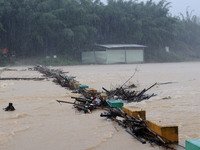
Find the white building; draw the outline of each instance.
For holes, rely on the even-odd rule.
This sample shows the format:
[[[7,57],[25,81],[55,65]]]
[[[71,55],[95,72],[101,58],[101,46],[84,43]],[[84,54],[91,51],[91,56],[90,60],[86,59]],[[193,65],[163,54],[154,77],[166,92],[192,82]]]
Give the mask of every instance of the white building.
[[[139,63],[144,62],[144,48],[147,47],[143,45],[131,44],[107,44],[103,45],[99,44],[97,45],[96,45],[93,51],[90,51],[82,52],[82,63],[93,64],[106,64],[123,63]]]

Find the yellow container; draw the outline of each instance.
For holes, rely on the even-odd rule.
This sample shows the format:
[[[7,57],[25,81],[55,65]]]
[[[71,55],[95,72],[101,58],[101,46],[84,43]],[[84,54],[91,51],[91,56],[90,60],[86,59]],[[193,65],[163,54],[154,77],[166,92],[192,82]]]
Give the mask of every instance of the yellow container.
[[[139,119],[138,115],[141,117],[139,118],[143,118],[141,119],[146,120],[146,111],[141,109],[141,108],[133,106],[123,106],[122,110],[128,115],[130,116],[134,116],[135,118]]]
[[[82,85],[78,82],[75,82],[75,88],[78,88],[79,85]]]
[[[104,93],[102,93],[101,92],[100,97],[105,99],[109,96]]]
[[[174,125],[168,125],[164,123],[160,122],[150,121],[146,120],[147,124],[152,131],[153,131],[162,137],[163,137],[165,138],[161,138],[166,142],[169,143],[173,142],[171,143],[178,143],[178,126]]]
[[[75,80],[70,80],[69,84],[74,88],[75,88]]]
[[[85,88],[86,91],[90,93],[97,93],[97,90],[92,88]]]

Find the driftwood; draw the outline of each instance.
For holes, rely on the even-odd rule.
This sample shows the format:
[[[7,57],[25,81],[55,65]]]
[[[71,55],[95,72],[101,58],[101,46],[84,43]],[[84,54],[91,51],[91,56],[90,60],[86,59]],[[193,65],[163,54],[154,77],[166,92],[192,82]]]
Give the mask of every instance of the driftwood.
[[[48,78],[0,78],[0,80],[30,80],[39,81],[47,79]]]
[[[75,99],[74,102],[63,101],[61,100],[57,100],[57,102],[62,103],[72,104],[76,109],[84,111],[85,113],[89,113],[93,110],[98,109],[106,110],[107,111],[103,113],[102,112],[100,116],[109,118],[117,123],[126,129],[126,131],[139,141],[144,144],[148,141],[148,142],[163,146],[169,149],[174,150],[174,149],[170,147],[164,142],[163,138],[158,135],[149,128],[145,120],[135,118],[134,116],[129,116],[119,108],[111,106],[105,99],[100,97],[98,93],[90,93],[83,89],[77,90],[77,91],[82,94],[83,97],[72,97],[70,98]],[[110,91],[104,88],[103,89],[106,93],[108,95],[108,99],[110,98],[117,97],[120,99],[128,101],[135,101],[137,102],[151,97],[155,95],[153,94],[149,95],[144,93],[146,92],[157,84],[157,82],[146,89],[144,89],[141,91],[131,91],[124,88],[123,87],[134,75],[135,73],[120,87]],[[55,78],[55,82],[61,85],[61,86],[68,87],[72,89],[76,88],[74,86],[69,83],[73,79],[61,73],[63,72],[52,70],[51,70],[45,67],[39,66],[38,67],[34,68],[47,76],[47,77],[51,77]],[[74,78],[73,81],[75,81]]]
[[[158,144],[156,145],[162,146],[169,149],[170,150],[176,150],[173,148],[168,146],[168,145],[164,140],[164,138],[160,136],[151,130],[148,126],[145,120],[143,120],[139,117],[141,119],[138,119],[133,116],[129,116],[119,108],[109,107],[111,106],[107,105],[108,107],[107,112],[103,112],[100,116],[102,117],[106,117],[116,122],[121,126],[126,129],[126,131],[143,144],[145,144],[148,140],[148,142]],[[121,119],[118,119],[119,118]]]
[[[61,70],[55,69],[49,69],[48,67],[39,65],[37,66],[35,66],[34,69],[40,72],[46,76],[49,77],[53,77],[54,78],[58,76],[60,74],[64,74]]]
[[[157,83],[157,85],[161,85],[170,84],[179,83],[177,82],[164,82],[162,83]]]
[[[146,92],[150,89],[156,85],[158,84],[156,83],[152,85],[149,88],[145,89],[141,90],[143,91],[138,91],[132,90],[131,92],[131,90],[120,87],[121,88],[117,88],[114,90],[108,91],[107,89],[103,88],[102,88],[107,94],[109,98],[113,97],[117,97],[119,99],[129,102],[139,102],[143,100],[151,98],[153,96],[155,96],[155,94],[145,94],[145,92]]]
[[[57,102],[62,103],[74,104],[72,105],[79,110],[82,110],[86,113],[91,113],[91,111],[97,108],[98,107],[99,107],[97,102],[96,101],[88,100],[81,99],[77,99],[73,102],[64,101],[60,100],[57,100]]]
[[[60,103],[64,103],[73,104],[73,106],[79,110],[82,110],[86,113],[90,113],[90,109],[89,111],[88,107],[86,107],[86,105],[75,103],[77,102],[71,102],[59,100],[55,100]]]
[[[135,84],[133,84],[127,88],[128,87],[123,88],[123,86],[125,86],[128,81],[133,78],[137,70],[136,70],[133,75],[120,86],[120,87],[110,91],[106,89],[103,86],[102,88],[107,94],[108,95],[108,99],[112,98],[117,97],[117,99],[119,99],[129,102],[139,102],[143,100],[148,99],[154,96],[157,96],[154,93],[150,95],[149,94],[145,94],[145,92],[146,92],[150,89],[156,85],[158,84],[156,83],[153,84],[153,85],[146,89],[144,89],[141,91],[130,90],[130,88],[134,88],[136,87]]]
[[[27,71],[27,69],[12,69],[6,68],[5,71]]]
[[[38,71],[47,77],[51,78],[55,78],[54,79],[53,81],[58,84],[62,86],[63,87],[70,87],[68,88],[72,89],[72,86],[70,86],[69,81],[69,77],[67,76],[64,74],[69,72],[64,72],[60,70],[56,69],[58,70],[54,69],[50,69],[45,66],[37,65],[39,66],[35,66],[34,69]],[[71,78],[76,78],[74,77],[70,77]]]

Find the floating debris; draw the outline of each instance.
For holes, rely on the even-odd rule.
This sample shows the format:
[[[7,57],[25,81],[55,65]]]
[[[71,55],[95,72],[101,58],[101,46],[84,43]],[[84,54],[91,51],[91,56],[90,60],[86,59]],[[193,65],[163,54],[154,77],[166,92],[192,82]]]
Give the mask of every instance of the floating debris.
[[[0,80],[30,80],[39,81],[47,79],[48,78],[0,78]]]
[[[48,67],[40,65],[36,66],[33,68],[37,71],[38,71],[43,74],[47,77],[50,77],[55,78],[62,74],[65,74],[61,71],[63,70],[55,69],[49,69]]]
[[[148,90],[158,84],[156,83],[155,83],[146,89],[144,89],[141,91],[131,90],[123,87],[135,74],[135,73],[120,87],[110,91],[106,89],[103,86],[103,90],[104,90],[106,94],[102,94],[102,92],[98,92],[95,89],[91,88],[90,89],[88,85],[83,85],[79,83],[79,82],[74,79],[76,78],[72,76],[68,76],[60,70],[50,69],[44,66],[39,65],[39,66],[34,67],[34,69],[42,73],[47,77],[54,78],[54,80],[52,80],[63,87],[66,87],[73,91],[73,93],[78,93],[82,95],[82,98],[77,98],[71,97],[75,99],[74,106],[79,110],[83,110],[87,112],[91,111],[98,107],[102,107],[102,104],[105,105],[105,101],[110,99],[119,100],[127,102],[140,102],[140,101],[148,99],[154,96],[156,96],[156,94],[145,94]],[[131,87],[136,87],[133,83]],[[58,100],[58,102],[64,102],[59,100]],[[98,101],[98,103],[94,102]],[[85,107],[81,106],[84,105]],[[77,105],[80,104],[82,105]]]
[[[5,71],[27,71],[27,69],[14,69],[6,68]]]
[[[146,144],[147,141],[153,144],[153,143],[157,145],[162,146],[170,150],[176,150],[168,145],[168,144],[172,142],[168,141],[170,142],[166,142],[166,138],[162,137],[150,129],[145,119],[144,121],[138,114],[138,120],[136,117],[127,115],[126,113],[119,108],[117,107],[110,106],[108,102],[107,104],[107,111],[100,114],[101,117],[105,117],[108,119],[110,119],[116,122],[121,126],[126,129],[126,131],[143,144]]]
[[[162,83],[156,83],[159,85],[163,85],[170,84],[179,83],[177,82],[164,82]]]
[[[169,149],[173,150],[175,149],[170,147],[166,144],[168,144],[163,137],[160,136],[149,128],[147,122],[139,116],[137,118],[133,116],[127,114],[122,110],[123,102],[121,101],[134,102],[139,102],[143,100],[148,99],[156,95],[154,94],[149,95],[144,93],[156,85],[158,84],[155,83],[146,89],[141,90],[143,91],[128,90],[127,88],[122,87],[133,77],[135,73],[119,88],[110,91],[104,88],[105,93],[97,92],[97,90],[90,88],[86,85],[82,85],[73,77],[65,75],[62,71],[58,70],[50,69],[46,67],[40,66],[36,66],[34,69],[42,73],[47,77],[54,78],[54,82],[64,87],[68,87],[70,89],[75,93],[80,93],[82,97],[70,97],[75,100],[72,102],[60,100],[56,101],[60,103],[65,103],[72,104],[77,110],[82,111],[86,113],[91,113],[93,110],[98,109],[106,110],[106,112],[100,114],[101,117],[105,117],[110,120],[113,120],[126,129],[126,131],[139,141],[144,144],[147,142],[154,143]],[[135,85],[130,86],[135,88]]]
[[[15,109],[12,103],[8,103],[10,104],[5,108],[3,108],[3,110],[8,111],[14,111]]]
[[[171,97],[169,96],[167,97],[161,98],[164,100],[171,99]]]
[[[109,98],[113,97],[117,97],[115,98],[120,99],[127,102],[139,102],[143,100],[149,99],[154,96],[156,96],[156,94],[153,94],[155,93],[148,95],[150,94],[145,94],[145,92],[146,92],[150,89],[156,85],[158,84],[156,83],[154,84],[148,88],[146,89],[141,90],[143,91],[138,91],[122,88],[124,87],[117,88],[114,90],[108,91],[107,89],[103,88],[103,89],[107,94]]]

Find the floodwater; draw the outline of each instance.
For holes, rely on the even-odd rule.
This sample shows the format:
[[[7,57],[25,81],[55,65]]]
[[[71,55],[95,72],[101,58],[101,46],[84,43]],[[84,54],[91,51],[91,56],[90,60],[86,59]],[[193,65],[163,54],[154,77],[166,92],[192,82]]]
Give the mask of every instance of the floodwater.
[[[116,123],[100,117],[101,110],[94,111],[90,114],[85,114],[76,110],[69,104],[60,104],[56,102],[57,99],[71,101],[70,96],[74,95],[70,91],[60,86],[53,83],[51,79],[40,81],[0,81],[0,150],[17,150],[21,149],[28,150],[117,150],[119,149],[128,150],[132,149],[137,150],[156,150],[163,149],[156,146],[153,147],[149,144],[142,144],[135,139]],[[169,83],[157,85],[146,93],[154,93],[158,95],[148,100],[137,103],[130,103],[126,105],[136,106],[146,110],[147,119],[154,121],[161,121],[165,123],[179,126],[179,144],[185,146],[185,139],[191,139],[200,138],[200,75],[200,62],[192,62],[190,63],[169,63],[147,64],[132,64],[110,65],[94,65],[76,66],[54,67],[65,71],[69,71],[69,75],[76,76],[76,80],[88,85],[92,88],[102,91],[102,87],[109,89],[121,85],[135,73],[134,77],[127,84],[135,83],[138,87],[138,90],[148,87],[155,83]],[[0,73],[0,77],[42,77],[41,74],[35,71],[22,71],[21,69],[26,69],[29,67],[26,66],[22,67],[9,67],[20,70],[16,71],[5,71]],[[12,102],[16,110],[12,112],[6,112],[1,109],[7,106],[9,102]]]

